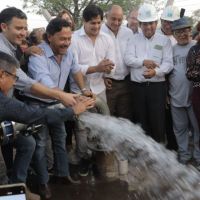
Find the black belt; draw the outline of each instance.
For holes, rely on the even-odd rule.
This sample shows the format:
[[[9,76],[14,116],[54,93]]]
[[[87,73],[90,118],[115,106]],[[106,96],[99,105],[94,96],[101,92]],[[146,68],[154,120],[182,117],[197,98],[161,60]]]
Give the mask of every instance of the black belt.
[[[134,84],[140,86],[146,86],[144,87],[152,85],[165,84],[165,81],[159,82],[152,82],[148,81],[139,83],[140,82],[130,81]]]
[[[128,77],[130,81],[130,75],[128,75],[122,80],[118,80],[108,77],[108,79],[112,80],[114,82],[122,82],[128,79]]]

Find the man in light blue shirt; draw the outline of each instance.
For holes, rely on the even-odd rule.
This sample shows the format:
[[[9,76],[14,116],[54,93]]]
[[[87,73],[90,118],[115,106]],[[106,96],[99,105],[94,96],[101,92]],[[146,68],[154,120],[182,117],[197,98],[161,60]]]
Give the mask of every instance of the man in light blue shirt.
[[[74,78],[78,85],[81,91],[84,91],[83,95],[91,95],[90,91],[84,90],[84,85],[83,76],[71,50],[68,48],[71,42],[71,35],[72,33],[70,25],[68,22],[62,19],[54,18],[56,19],[51,20],[47,27],[45,35],[45,42],[38,46],[43,49],[44,55],[30,56],[28,67],[28,75],[39,82],[48,87],[57,90],[63,90],[68,77],[69,73],[72,73]],[[43,193],[43,189],[48,187],[47,183],[49,179],[47,170],[45,154],[45,149],[48,130],[49,129],[51,134],[53,151],[54,151],[54,174],[57,178],[65,180],[70,180],[72,182],[69,172],[68,166],[68,162],[66,150],[66,133],[64,123],[60,122],[61,123],[48,124],[48,127],[46,127],[40,132],[42,133],[36,135],[36,148],[34,158],[34,163],[37,169],[39,179],[40,187],[40,194],[47,199],[51,196],[49,192]],[[38,107],[47,107],[56,104],[56,102],[49,99],[45,99],[39,98],[30,94],[26,93],[27,98],[26,98],[30,105],[35,105]]]

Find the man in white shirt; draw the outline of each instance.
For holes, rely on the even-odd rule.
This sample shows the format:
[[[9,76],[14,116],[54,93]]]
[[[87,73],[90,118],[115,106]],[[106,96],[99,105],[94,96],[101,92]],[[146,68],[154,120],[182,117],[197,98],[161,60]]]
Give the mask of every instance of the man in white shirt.
[[[111,37],[100,30],[103,17],[103,11],[98,6],[94,5],[88,5],[83,12],[83,27],[76,31],[74,33],[72,40],[72,46],[74,53],[81,68],[83,74],[85,75],[86,87],[84,90],[91,90],[96,96],[102,98],[106,103],[106,99],[104,79],[105,76],[110,74],[114,68],[115,54],[115,48]],[[81,167],[78,173],[82,176],[88,176],[88,160],[90,156],[88,154],[87,139],[87,135],[85,130],[81,126],[81,124],[79,124],[76,131],[77,148],[78,156],[81,160]],[[72,78],[71,77],[70,86],[72,92],[76,93],[80,93],[80,91]]]
[[[115,45],[115,64],[116,68],[114,73],[105,79],[105,83],[107,87],[106,93],[108,106],[111,114],[117,117],[121,117],[131,119],[131,109],[130,83],[129,70],[128,66],[124,63],[124,57],[125,51],[129,41],[132,36],[132,31],[128,28],[122,25],[123,15],[123,11],[121,7],[117,5],[112,5],[108,11],[106,15],[106,23],[102,25],[101,30],[110,35]]]
[[[156,8],[149,4],[145,4],[140,7],[139,11],[138,18],[142,32],[134,36],[127,47],[127,50],[125,56],[125,63],[131,67],[132,94],[135,96],[132,98],[133,106],[133,115],[135,122],[139,122],[142,126],[148,135],[149,135],[158,142],[164,142],[165,138],[165,112],[166,90],[165,75],[171,71],[173,67],[172,56],[172,48],[170,40],[166,36],[156,33],[157,22],[158,18]]]
[[[91,90],[95,94],[102,98],[102,99],[106,101],[104,78],[105,75],[112,73],[114,65],[113,61],[115,60],[115,56],[114,45],[112,40],[109,35],[105,34],[104,32],[100,31],[101,25],[103,18],[103,11],[98,7],[94,5],[87,6],[83,12],[83,26],[79,30],[75,31],[72,39],[72,47],[79,64],[81,67],[82,72],[85,76],[86,83],[87,89]],[[76,93],[80,92],[74,82],[75,81],[71,81],[71,88],[72,92]]]

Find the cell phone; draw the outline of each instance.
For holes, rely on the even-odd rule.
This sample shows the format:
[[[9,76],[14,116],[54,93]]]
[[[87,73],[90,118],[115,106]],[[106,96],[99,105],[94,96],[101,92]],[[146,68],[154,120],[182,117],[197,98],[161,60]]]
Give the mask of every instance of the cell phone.
[[[13,184],[5,185],[0,185],[0,200],[27,200],[26,195],[26,188],[25,184],[21,183],[17,184]]]

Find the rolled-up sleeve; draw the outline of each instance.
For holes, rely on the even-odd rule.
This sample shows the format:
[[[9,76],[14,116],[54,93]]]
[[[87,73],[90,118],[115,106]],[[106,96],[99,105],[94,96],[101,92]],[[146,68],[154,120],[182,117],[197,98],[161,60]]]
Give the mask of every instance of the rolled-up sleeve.
[[[114,73],[116,69],[116,65],[115,61],[116,59],[115,55],[116,57],[115,52],[115,45],[112,38],[108,35],[109,36],[108,40],[108,44],[106,58],[110,60],[114,63],[114,68],[112,69],[110,74],[114,74]],[[110,75],[105,73],[104,73],[106,75]]]
[[[72,74],[75,74],[81,70],[81,67],[78,63],[77,56],[76,58],[75,53],[72,53],[72,61],[71,70]]]
[[[44,85],[50,88],[54,88],[57,87],[53,81],[51,77],[50,71],[49,70],[47,66],[48,66],[48,60],[43,56],[31,56],[29,59],[28,67],[28,71],[31,77],[39,82]]]
[[[26,92],[30,92],[32,85],[36,83],[37,81],[30,78],[30,76],[29,78],[25,72],[23,72],[21,68],[18,68],[17,71],[17,75],[19,78],[15,85],[15,88],[22,91]]]
[[[73,53],[74,59],[74,63],[72,64],[77,65],[78,65],[78,66],[81,71],[83,75],[86,75],[89,67],[89,65],[80,64],[79,61],[78,51],[78,47],[76,46],[77,44],[76,45],[76,40],[73,38],[72,42],[70,46],[70,48]]]

